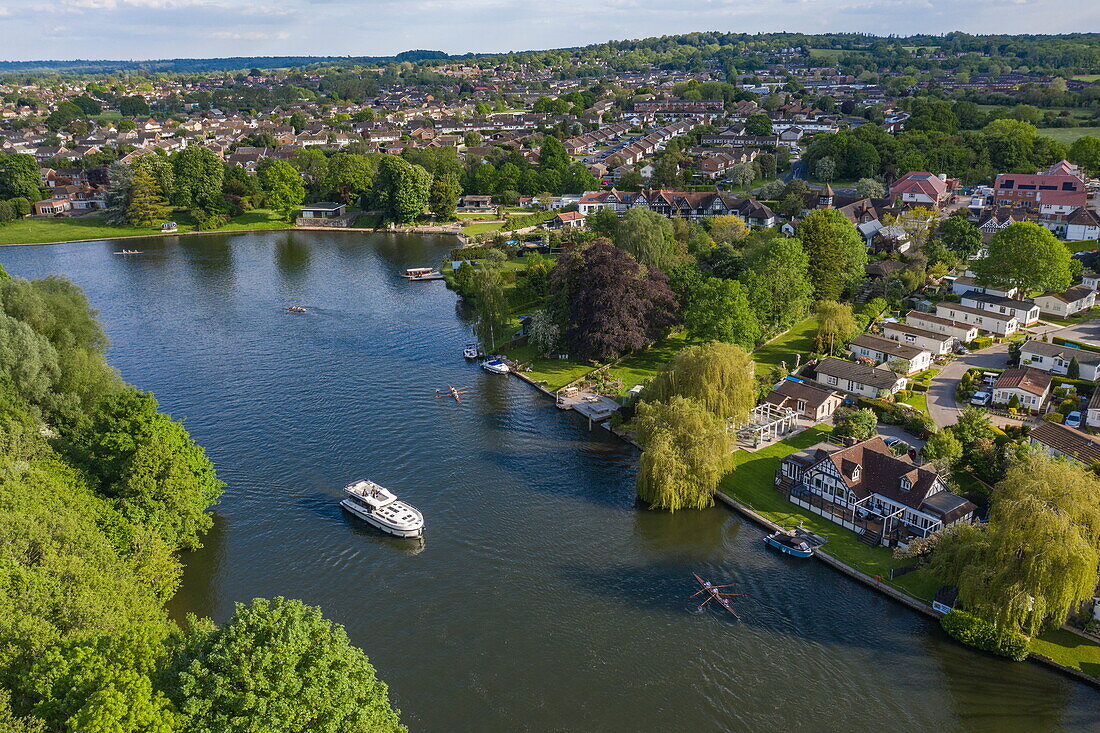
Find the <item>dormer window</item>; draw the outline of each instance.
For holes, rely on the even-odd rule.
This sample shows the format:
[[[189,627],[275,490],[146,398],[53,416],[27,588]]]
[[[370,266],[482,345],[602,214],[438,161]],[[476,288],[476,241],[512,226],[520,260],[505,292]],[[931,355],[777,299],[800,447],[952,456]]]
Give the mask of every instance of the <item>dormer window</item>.
[[[861,474],[861,466],[857,464],[852,470],[852,481],[859,481]]]
[[[912,486],[911,481],[906,477],[902,477],[900,480],[900,488],[905,491],[909,491]]]

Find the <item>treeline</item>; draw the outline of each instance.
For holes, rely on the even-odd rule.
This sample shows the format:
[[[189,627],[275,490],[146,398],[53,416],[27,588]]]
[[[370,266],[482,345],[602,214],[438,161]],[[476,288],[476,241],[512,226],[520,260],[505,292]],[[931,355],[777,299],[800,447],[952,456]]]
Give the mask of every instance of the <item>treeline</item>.
[[[927,171],[942,172],[967,184],[990,183],[998,172],[1033,172],[1066,158],[1090,167],[1096,162],[1085,152],[1089,143],[1075,143],[1072,154],[1070,146],[1040,134],[1033,124],[1012,119],[996,119],[979,130],[961,130],[949,104],[931,101],[925,109],[914,115],[917,121],[900,134],[891,135],[878,125],[866,124],[852,129],[817,135],[809,145],[805,157],[810,171],[822,180],[845,179],[853,180],[892,174],[899,176],[911,171]]]
[[[61,277],[27,282],[0,271],[0,728],[25,733],[68,730],[131,733],[186,731],[402,731],[386,689],[361,651],[351,646],[343,629],[322,618],[318,609],[282,599],[241,604],[223,627],[193,616],[182,629],[169,620],[163,605],[178,590],[182,569],[176,551],[198,547],[212,520],[208,511],[223,491],[212,464],[179,422],[158,411],[156,399],[124,383],[103,357],[107,339],[80,289]]]

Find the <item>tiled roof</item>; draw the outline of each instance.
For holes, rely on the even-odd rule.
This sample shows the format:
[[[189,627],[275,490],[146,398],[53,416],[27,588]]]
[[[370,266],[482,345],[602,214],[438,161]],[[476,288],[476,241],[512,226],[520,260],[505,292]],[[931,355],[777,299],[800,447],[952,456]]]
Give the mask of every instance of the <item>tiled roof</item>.
[[[1049,374],[1033,368],[1006,369],[994,383],[994,389],[1019,389],[1040,396],[1044,396],[1051,386],[1051,378]]]
[[[1030,434],[1032,440],[1039,442],[1065,455],[1070,456],[1087,464],[1100,463],[1100,439],[1076,429],[1060,424],[1043,421],[1037,426],[1033,428]]]

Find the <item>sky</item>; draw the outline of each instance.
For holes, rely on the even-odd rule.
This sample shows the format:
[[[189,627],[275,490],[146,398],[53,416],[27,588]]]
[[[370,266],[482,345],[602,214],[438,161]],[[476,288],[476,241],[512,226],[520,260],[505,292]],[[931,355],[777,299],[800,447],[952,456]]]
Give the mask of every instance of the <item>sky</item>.
[[[879,34],[941,33],[958,30],[974,33],[1054,33],[1100,31],[1100,4],[1091,0],[753,0],[695,0],[687,5],[653,0],[365,0],[0,0],[0,60],[83,59],[147,59],[277,55],[386,56],[407,49],[430,49],[456,53],[541,49],[585,45],[613,39],[627,39],[705,30],[733,32],[865,32]]]

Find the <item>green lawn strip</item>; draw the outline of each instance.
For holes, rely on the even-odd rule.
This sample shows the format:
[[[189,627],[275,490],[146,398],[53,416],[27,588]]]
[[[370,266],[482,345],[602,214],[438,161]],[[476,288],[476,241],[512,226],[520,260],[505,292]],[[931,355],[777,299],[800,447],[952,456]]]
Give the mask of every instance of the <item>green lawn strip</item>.
[[[686,332],[682,331],[671,335],[655,343],[643,350],[624,357],[610,366],[609,373],[623,382],[622,393],[656,376],[674,355],[688,346],[699,344],[703,341],[688,338]]]
[[[1040,135],[1050,137],[1065,143],[1070,144],[1079,138],[1085,136],[1100,137],[1100,127],[1092,126],[1094,127],[1054,128],[1044,128],[1038,131]]]
[[[1045,632],[1030,641],[1031,652],[1047,657],[1064,666],[1079,670],[1094,677],[1100,677],[1100,645],[1074,633],[1059,628]]]
[[[1098,248],[1098,240],[1094,239],[1089,239],[1087,240],[1069,240],[1065,242],[1066,247],[1072,252],[1090,251]]]
[[[907,404],[927,414],[927,398],[925,393],[914,392],[910,397],[906,398],[902,404]]]
[[[162,233],[159,228],[142,228],[108,224],[101,216],[89,215],[78,217],[52,218],[41,219],[37,218],[23,219],[0,227],[0,245],[36,244],[89,239],[106,239],[122,237],[148,236]],[[286,228],[290,225],[276,213],[265,209],[256,209],[245,213],[215,231],[231,231]],[[180,232],[195,231],[195,220],[188,212],[177,211],[170,215],[172,220],[177,222]]]
[[[592,364],[578,361],[537,357],[534,346],[525,345],[509,350],[508,357],[521,364],[530,364],[522,370],[526,376],[537,382],[542,382],[547,389],[554,391],[584,376],[595,368]]]
[[[793,528],[801,522],[805,528],[829,538],[824,550],[840,561],[872,577],[883,577],[883,582],[925,601],[930,601],[939,585],[921,570],[900,577],[894,581],[887,581],[890,569],[908,564],[910,560],[893,559],[891,551],[885,548],[872,548],[860,542],[856,534],[825,518],[794,505],[774,489],[774,476],[782,457],[828,439],[828,429],[817,425],[780,442],[755,452],[740,450],[733,455],[733,468],[720,482],[719,490],[784,528]]]
[[[379,227],[382,222],[382,216],[377,214],[359,214],[352,224],[352,228],[366,228],[373,229]]]
[[[499,230],[503,226],[503,222],[496,222],[480,223],[469,224],[462,227],[462,233],[468,235],[474,235],[495,232]]]
[[[816,336],[818,325],[816,318],[811,317],[794,325],[784,334],[753,351],[753,358],[758,365],[777,366],[784,360],[789,370],[793,368],[796,354],[802,354],[801,363],[806,364],[808,354],[813,353],[816,349]]]
[[[1043,320],[1057,325],[1066,326],[1070,326],[1079,324],[1091,320],[1098,315],[1094,307],[1089,309],[1078,313],[1064,319],[1046,315],[1041,316],[1041,320]]]

